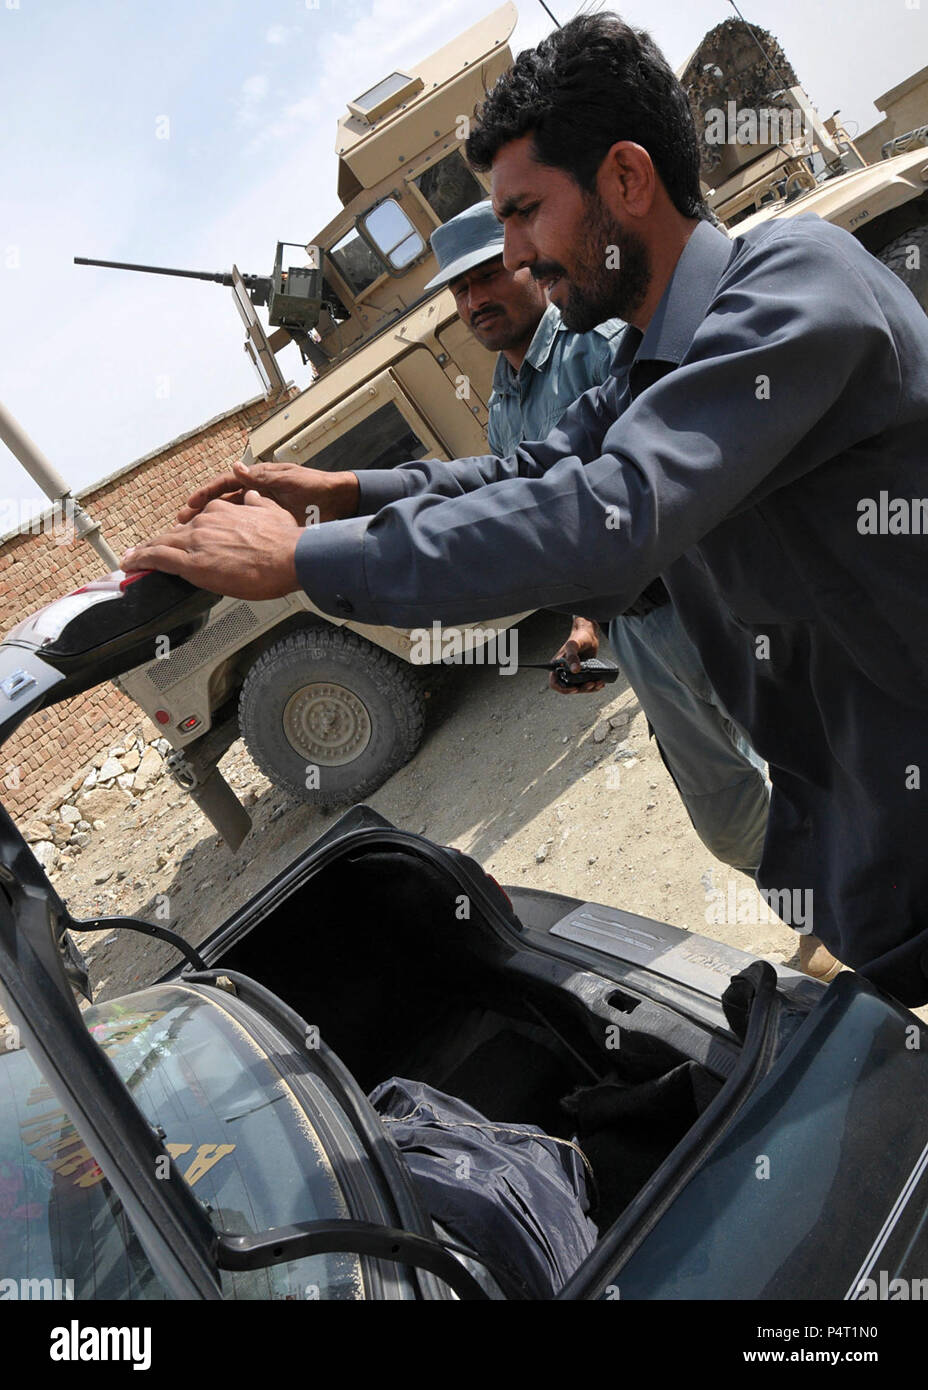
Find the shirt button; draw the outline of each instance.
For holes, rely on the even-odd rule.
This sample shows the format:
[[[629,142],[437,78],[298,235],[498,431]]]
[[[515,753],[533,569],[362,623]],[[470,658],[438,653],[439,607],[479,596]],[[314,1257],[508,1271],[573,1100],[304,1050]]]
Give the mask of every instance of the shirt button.
[[[342,595],[335,595],[335,607],[337,612],[346,616],[354,612],[354,605]]]

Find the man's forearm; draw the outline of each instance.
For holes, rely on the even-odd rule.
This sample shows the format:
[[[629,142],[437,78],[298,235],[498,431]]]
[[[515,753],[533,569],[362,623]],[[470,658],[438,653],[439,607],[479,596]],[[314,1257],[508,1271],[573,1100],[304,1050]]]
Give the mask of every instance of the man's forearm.
[[[352,471],[334,476],[332,484],[331,500],[332,508],[338,518],[350,518],[359,514],[361,495],[358,475]]]
[[[431,459],[417,460],[385,470],[361,470],[355,475],[358,485],[358,500],[355,515],[372,515],[391,503],[409,497],[427,494],[448,497],[459,496],[489,484],[520,476],[519,459],[513,455],[508,458],[487,455],[449,461]]]
[[[660,376],[620,411],[609,384],[580,398],[545,441],[523,445],[512,458],[536,465],[532,476],[509,477],[466,494],[405,496],[370,518],[332,524],[353,534],[303,535],[295,558],[299,580],[323,611],[352,612],[357,620],[404,627],[441,622],[474,622],[540,607],[565,608],[601,619],[625,611],[656,577],[752,500],[812,471],[861,438],[875,437],[891,418],[899,392],[899,368],[883,313],[870,291],[850,274],[840,293],[824,294],[820,282],[837,273],[820,231],[811,224],[787,243],[772,237],[726,287],[724,276],[710,312],[697,328],[684,365]],[[613,419],[597,447],[583,412],[591,407],[611,409]],[[776,384],[791,410],[772,409],[756,386],[761,377]],[[771,300],[767,283],[785,273],[789,275],[790,296]]]
[[[449,498],[461,496],[486,486],[519,478],[538,478],[562,459],[577,451],[579,440],[585,457],[597,457],[604,433],[615,413],[616,382],[610,377],[607,382],[588,391],[574,402],[544,441],[533,443],[530,451],[522,447],[507,457],[491,454],[447,461],[432,459],[415,460],[389,469],[360,470],[355,476],[360,488],[356,516],[371,516],[389,504],[405,498],[427,494]]]

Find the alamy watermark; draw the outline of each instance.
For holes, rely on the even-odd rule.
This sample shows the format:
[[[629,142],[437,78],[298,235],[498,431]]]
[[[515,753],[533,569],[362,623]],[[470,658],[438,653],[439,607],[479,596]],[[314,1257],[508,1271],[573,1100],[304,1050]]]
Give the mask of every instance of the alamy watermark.
[[[813,889],[763,889],[741,884],[730,878],[726,887],[713,887],[707,891],[705,919],[709,925],[766,924],[781,921],[803,935],[811,933],[813,928]]]
[[[860,1279],[853,1290],[851,1298],[855,1301],[928,1301],[928,1278],[916,1278],[892,1277],[884,1270],[880,1270],[877,1278],[868,1277]]]
[[[470,627],[461,628],[445,627],[435,620],[430,628],[411,629],[409,659],[412,664],[422,665],[435,663],[471,665],[497,665],[501,675],[514,675],[518,668],[518,630],[514,627],[505,629]]]
[[[0,1300],[27,1301],[45,1300],[52,1301],[75,1300],[74,1279],[48,1278],[0,1278]]]
[[[17,531],[22,534],[49,534],[56,545],[70,544],[75,538],[76,532],[75,513],[76,505],[73,498],[57,499],[49,510],[46,503],[34,498],[24,498],[2,497],[0,501],[0,536]]]
[[[928,535],[928,498],[891,498],[886,490],[881,490],[876,498],[864,497],[857,502],[857,531],[863,535],[877,534],[884,535]]]
[[[131,1362],[133,1370],[148,1370],[151,1365],[151,1327],[81,1325],[78,1319],[72,1319],[68,1326],[59,1326],[52,1329],[50,1335],[49,1358],[54,1361],[118,1361]]]
[[[797,106],[767,107],[756,108],[741,107],[733,100],[729,100],[724,109],[720,107],[709,108],[705,113],[705,144],[710,145],[741,145],[784,144],[788,142],[811,144],[813,133],[806,112]]]

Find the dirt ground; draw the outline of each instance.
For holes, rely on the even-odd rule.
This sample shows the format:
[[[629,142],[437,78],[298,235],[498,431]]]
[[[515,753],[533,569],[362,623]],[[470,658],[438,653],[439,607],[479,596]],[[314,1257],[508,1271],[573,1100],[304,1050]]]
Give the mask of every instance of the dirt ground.
[[[430,699],[425,741],[417,757],[367,800],[395,825],[468,852],[499,880],[612,904],[717,938],[774,961],[794,963],[797,934],[772,916],[751,882],[714,858],[698,840],[652,741],[634,695],[622,680],[596,694],[562,697],[548,690],[545,672],[522,670],[508,677],[489,667],[447,667]],[[317,838],[341,813],[323,814],[271,786],[238,742],[223,758],[222,770],[252,813],[253,828],[237,855],[228,850],[191,800],[164,774],[132,805],[122,792],[80,853],[50,873],[59,892],[78,918],[129,914],[168,924],[196,944]],[[177,960],[172,949],[135,934],[110,930],[80,933],[97,999],[110,997],[150,982]],[[520,625],[519,661],[547,661],[566,636],[568,619],[538,613]],[[708,892],[735,882],[741,922],[707,922]]]

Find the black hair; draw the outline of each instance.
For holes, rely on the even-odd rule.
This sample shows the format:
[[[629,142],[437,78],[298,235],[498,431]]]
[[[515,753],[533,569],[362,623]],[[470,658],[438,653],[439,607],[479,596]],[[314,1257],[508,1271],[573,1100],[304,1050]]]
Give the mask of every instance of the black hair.
[[[564,170],[589,194],[595,189],[597,172],[611,145],[626,139],[646,149],[675,208],[688,218],[706,216],[699,179],[699,146],[692,113],[684,90],[648,33],[631,28],[613,12],[578,16],[545,38],[535,49],[521,51],[513,65],[497,81],[475,113],[475,125],[466,143],[467,160],[480,172],[487,172],[502,145],[531,134],[533,154],[539,163]]]

